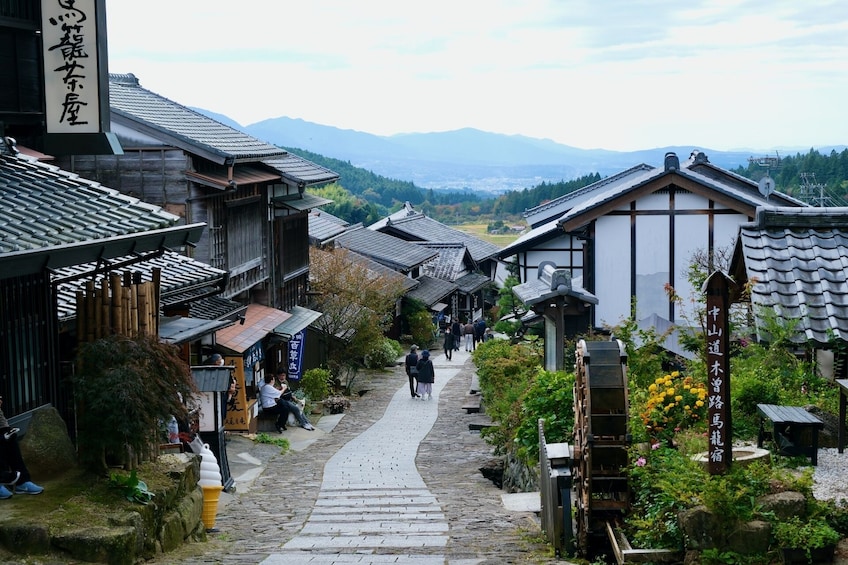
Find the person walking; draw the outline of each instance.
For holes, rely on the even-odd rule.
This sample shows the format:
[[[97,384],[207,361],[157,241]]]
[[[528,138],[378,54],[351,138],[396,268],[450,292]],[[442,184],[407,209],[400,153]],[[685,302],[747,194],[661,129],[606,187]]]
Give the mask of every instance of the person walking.
[[[445,331],[444,342],[443,346],[447,360],[452,360],[452,355],[454,347],[454,336],[452,333],[450,328],[446,328]]]
[[[460,341],[461,337],[463,328],[458,319],[454,318],[454,320],[451,326],[451,333],[455,336],[454,341],[454,350],[459,351]]]
[[[418,373],[418,393],[424,401],[425,395],[427,400],[432,400],[432,386],[434,382],[434,368],[430,356],[429,350],[423,350],[417,365]]]
[[[418,352],[418,346],[413,344],[410,349],[410,352],[406,355],[404,364],[406,373],[409,381],[409,387],[412,399],[418,398],[420,395],[416,392],[417,380],[417,364],[419,359]],[[448,327],[445,331],[449,331]]]
[[[474,341],[474,335],[475,329],[473,324],[470,321],[464,325],[463,331],[465,348],[467,352],[473,351],[475,346]]]

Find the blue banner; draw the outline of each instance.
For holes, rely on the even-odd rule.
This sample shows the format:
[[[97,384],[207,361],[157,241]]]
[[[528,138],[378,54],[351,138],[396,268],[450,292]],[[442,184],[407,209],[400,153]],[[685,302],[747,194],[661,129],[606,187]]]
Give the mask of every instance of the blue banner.
[[[302,376],[302,362],[305,344],[306,329],[304,329],[293,335],[289,343],[287,379],[291,380],[300,380]]]

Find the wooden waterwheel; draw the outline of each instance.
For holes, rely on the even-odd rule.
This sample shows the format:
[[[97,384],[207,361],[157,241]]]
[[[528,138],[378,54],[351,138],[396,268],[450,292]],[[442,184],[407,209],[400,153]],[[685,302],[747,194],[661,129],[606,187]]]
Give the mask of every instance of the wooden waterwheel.
[[[627,474],[629,437],[628,428],[628,396],[625,347],[621,341],[589,341],[581,340],[576,347],[576,375],[574,397],[575,424],[572,472],[575,493],[577,550],[582,555],[592,557],[593,549],[603,544],[608,533],[607,523],[617,524],[630,507],[630,500]]]

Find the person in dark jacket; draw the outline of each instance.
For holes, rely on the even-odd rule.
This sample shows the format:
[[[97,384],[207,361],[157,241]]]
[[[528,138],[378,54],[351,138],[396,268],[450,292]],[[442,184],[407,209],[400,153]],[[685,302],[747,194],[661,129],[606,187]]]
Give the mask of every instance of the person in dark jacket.
[[[450,328],[446,328],[445,331],[444,342],[443,346],[447,360],[452,360],[452,353],[455,346],[454,342],[455,338]]]
[[[451,326],[451,331],[454,336],[454,350],[458,351],[460,344],[460,337],[462,334],[462,326],[459,321],[459,320],[455,318]]]
[[[418,393],[424,401],[425,395],[428,400],[432,400],[432,386],[434,382],[434,368],[430,356],[429,350],[423,350],[417,365],[418,373]]]
[[[405,371],[408,377],[411,396],[412,400],[420,396],[416,391],[417,381],[417,365],[419,358],[417,351],[419,346],[415,345],[412,345],[409,354],[405,357],[404,368],[405,366]]]

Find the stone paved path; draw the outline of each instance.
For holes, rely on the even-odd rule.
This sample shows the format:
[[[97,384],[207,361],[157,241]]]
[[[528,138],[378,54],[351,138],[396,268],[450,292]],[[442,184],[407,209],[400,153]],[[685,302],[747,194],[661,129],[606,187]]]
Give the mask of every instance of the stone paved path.
[[[461,350],[448,362],[440,351],[433,354],[437,377],[432,401],[411,400],[402,367],[359,377],[353,388],[363,394],[353,399],[351,408],[330,432],[322,431],[323,418],[316,433],[296,430],[291,434],[294,450],[280,455],[277,448],[234,436],[227,448],[237,489],[220,510],[215,532],[206,543],[191,544],[147,563],[216,563],[280,565],[366,564],[405,563],[424,565],[564,564],[554,559],[542,539],[535,513],[506,510],[501,498],[504,493],[481,475],[479,468],[492,457],[492,450],[478,434],[468,431],[468,423],[486,419],[482,415],[466,414],[461,408],[474,368],[469,355]]]

